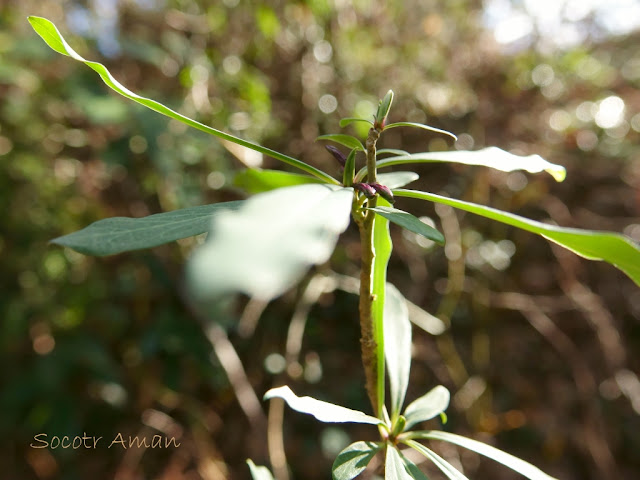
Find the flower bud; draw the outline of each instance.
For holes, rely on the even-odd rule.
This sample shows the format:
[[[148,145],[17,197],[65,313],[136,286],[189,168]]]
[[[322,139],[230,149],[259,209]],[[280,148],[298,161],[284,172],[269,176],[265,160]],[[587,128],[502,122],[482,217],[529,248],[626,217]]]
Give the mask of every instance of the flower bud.
[[[395,200],[391,191],[387,186],[382,185],[378,183],[370,183],[369,186],[373,188],[378,194],[386,200],[391,203],[395,203]]]
[[[376,194],[376,192],[372,186],[368,184],[364,183],[355,183],[351,186],[357,190],[364,194],[367,198],[373,198]]]
[[[347,157],[339,150],[335,147],[331,145],[325,145],[325,147],[334,157],[339,163],[341,167],[344,167],[346,163]]]

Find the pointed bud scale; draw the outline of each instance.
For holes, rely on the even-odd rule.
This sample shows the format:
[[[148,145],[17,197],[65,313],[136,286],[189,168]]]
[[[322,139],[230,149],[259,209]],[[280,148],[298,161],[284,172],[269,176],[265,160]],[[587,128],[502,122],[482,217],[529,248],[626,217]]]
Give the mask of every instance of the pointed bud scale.
[[[364,183],[355,183],[354,182],[353,187],[354,188],[362,193],[368,198],[373,198],[376,194],[376,192],[372,186],[368,184]]]
[[[382,197],[388,201],[389,202],[394,204],[395,200],[391,191],[387,186],[382,185],[378,183],[370,183],[369,185]]]
[[[334,157],[339,163],[341,167],[344,167],[346,163],[347,157],[339,150],[335,147],[331,145],[325,145],[325,147]]]
[[[394,94],[392,90],[389,90],[383,99],[380,100],[377,111],[375,116],[374,127],[380,129],[378,130],[383,130],[386,124],[386,120],[392,103],[393,102]]]
[[[406,418],[402,415],[400,415],[393,426],[393,428],[391,434],[390,433],[391,438],[395,438],[401,433],[404,431],[406,424]]]

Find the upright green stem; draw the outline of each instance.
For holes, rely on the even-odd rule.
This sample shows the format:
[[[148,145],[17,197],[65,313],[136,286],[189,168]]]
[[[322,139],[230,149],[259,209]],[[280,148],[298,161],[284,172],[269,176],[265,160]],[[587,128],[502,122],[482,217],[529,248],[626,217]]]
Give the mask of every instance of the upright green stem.
[[[376,335],[372,309],[374,299],[372,285],[373,264],[375,256],[373,227],[375,212],[368,210],[362,220],[357,222],[360,230],[362,267],[361,272],[359,309],[360,315],[362,357],[366,380],[366,387],[369,398],[376,415],[381,414],[383,396],[380,395],[379,389],[385,387],[379,381],[380,360],[378,356],[378,344],[376,340]],[[380,135],[380,130],[371,127],[366,143],[368,182],[376,182],[376,143]],[[375,207],[377,203],[377,196],[368,200],[368,207]]]

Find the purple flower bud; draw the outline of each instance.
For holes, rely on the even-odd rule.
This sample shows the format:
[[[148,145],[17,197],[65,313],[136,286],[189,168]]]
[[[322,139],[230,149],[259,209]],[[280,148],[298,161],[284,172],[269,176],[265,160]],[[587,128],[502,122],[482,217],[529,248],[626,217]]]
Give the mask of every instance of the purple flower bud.
[[[364,183],[355,183],[354,182],[353,187],[354,188],[362,193],[368,198],[373,198],[376,194],[376,192],[372,186],[368,184]]]
[[[347,158],[342,152],[335,147],[331,145],[325,145],[325,147],[334,157],[340,164],[343,168],[345,166]]]
[[[382,197],[388,201],[389,202],[394,204],[395,200],[391,191],[387,186],[382,185],[378,183],[370,183],[369,185]]]

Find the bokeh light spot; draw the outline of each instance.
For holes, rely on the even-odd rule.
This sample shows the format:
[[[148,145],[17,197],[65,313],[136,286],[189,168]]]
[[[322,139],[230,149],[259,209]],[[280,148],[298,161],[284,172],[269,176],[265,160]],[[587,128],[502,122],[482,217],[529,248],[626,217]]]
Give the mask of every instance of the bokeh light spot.
[[[325,94],[320,98],[318,102],[318,106],[323,113],[328,114],[334,112],[337,108],[338,102],[335,96],[329,94]]]

